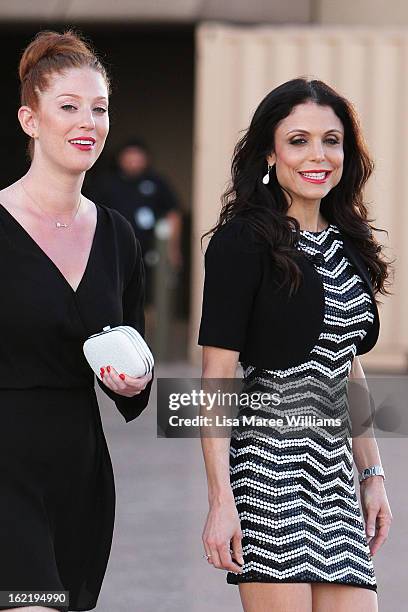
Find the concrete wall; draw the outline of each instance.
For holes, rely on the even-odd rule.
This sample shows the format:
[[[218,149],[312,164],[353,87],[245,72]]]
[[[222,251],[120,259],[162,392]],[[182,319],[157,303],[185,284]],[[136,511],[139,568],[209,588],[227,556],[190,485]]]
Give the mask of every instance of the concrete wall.
[[[398,274],[394,288],[395,296],[385,299],[381,314],[381,336],[376,348],[362,360],[373,368],[405,369],[407,365],[408,343],[408,322],[405,314],[408,308],[408,275],[403,273],[404,264],[408,264],[408,208],[406,204],[408,195],[408,162],[406,110],[408,106],[408,89],[406,75],[408,52],[408,31],[374,28],[313,28],[237,27],[204,23],[197,29],[197,50],[194,177],[193,197],[194,205],[192,285],[192,313],[190,335],[190,353],[193,361],[200,359],[197,338],[201,307],[203,272],[203,256],[199,248],[201,234],[215,224],[220,208],[220,197],[230,176],[230,162],[234,145],[240,136],[240,131],[246,128],[256,107],[265,94],[279,84],[300,75],[309,75],[324,80],[349,98],[360,112],[363,129],[376,164],[376,172],[366,193],[366,198],[371,204],[370,211],[375,220],[374,226],[389,230],[389,239],[382,233],[377,234],[380,241],[389,246],[389,256],[398,256]]]
[[[311,16],[312,0],[258,0],[251,2],[244,0],[170,0],[114,0],[47,0],[19,0],[15,3],[11,0],[1,0],[0,5],[0,19],[21,20],[33,20],[46,19],[52,21],[63,20],[81,21],[85,20],[94,22],[105,21],[125,21],[134,20],[138,22],[148,21],[171,22],[195,22],[205,19],[219,19],[250,23],[266,21],[272,23],[290,22],[309,23]]]
[[[0,5],[0,19],[6,20],[87,21],[94,23],[106,21],[169,22],[186,22],[193,23],[205,20],[222,20],[245,23],[288,23],[305,24],[309,23],[363,25],[408,25],[408,3],[403,0],[255,0],[189,0],[137,0],[82,0],[1,0]]]
[[[404,0],[316,0],[315,5],[315,18],[317,23],[324,24],[341,24],[354,26],[359,25],[398,26],[403,26],[408,25],[408,3]]]

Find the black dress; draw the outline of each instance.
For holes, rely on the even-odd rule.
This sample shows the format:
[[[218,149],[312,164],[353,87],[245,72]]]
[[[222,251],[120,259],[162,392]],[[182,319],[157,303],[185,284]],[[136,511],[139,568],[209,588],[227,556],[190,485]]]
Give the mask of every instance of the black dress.
[[[0,355],[0,591],[69,591],[70,599],[69,611],[89,610],[95,607],[108,561],[112,540],[115,506],[115,492],[112,466],[103,430],[94,387],[95,378],[82,353],[83,340],[108,325],[128,324],[144,333],[144,271],[139,244],[129,223],[116,211],[97,205],[97,223],[86,270],[75,292],[58,268],[28,233],[4,206],[0,205],[0,250],[2,265],[0,313],[1,336]],[[140,394],[128,399],[113,393],[98,380],[98,384],[116,404],[127,423],[137,417],[147,404],[152,382]]]

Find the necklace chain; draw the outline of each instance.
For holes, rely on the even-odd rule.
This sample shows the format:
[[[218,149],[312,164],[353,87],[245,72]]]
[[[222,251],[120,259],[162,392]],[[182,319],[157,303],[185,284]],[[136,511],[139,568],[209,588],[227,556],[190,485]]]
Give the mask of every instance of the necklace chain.
[[[80,207],[82,199],[82,194],[80,194],[79,200],[74,214],[69,224],[59,222],[54,218],[52,219],[51,217],[34,199],[28,192],[24,186],[22,182],[19,182],[22,188],[25,193],[31,200],[47,217],[53,221],[53,223],[57,229],[65,229],[70,227],[74,221],[76,217]]]

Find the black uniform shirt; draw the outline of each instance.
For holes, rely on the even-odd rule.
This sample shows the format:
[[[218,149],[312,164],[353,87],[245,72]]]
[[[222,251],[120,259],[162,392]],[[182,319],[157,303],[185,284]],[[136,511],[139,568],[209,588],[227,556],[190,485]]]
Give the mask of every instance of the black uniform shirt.
[[[154,246],[154,227],[158,219],[162,218],[171,210],[178,209],[178,201],[168,183],[159,175],[150,169],[135,177],[128,176],[119,172],[110,174],[99,180],[97,185],[90,186],[90,198],[118,211],[131,223],[135,234],[141,245],[143,254]]]

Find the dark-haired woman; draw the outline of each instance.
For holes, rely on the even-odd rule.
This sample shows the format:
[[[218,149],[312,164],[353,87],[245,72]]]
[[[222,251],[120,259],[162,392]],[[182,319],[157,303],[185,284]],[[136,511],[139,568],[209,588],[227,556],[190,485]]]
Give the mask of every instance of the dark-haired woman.
[[[4,597],[0,609],[8,610],[25,603],[24,609],[48,610],[37,597],[41,591],[54,609],[68,610],[55,591],[69,592],[69,610],[89,610],[95,607],[109,557],[113,531],[115,496],[113,473],[94,388],[94,376],[81,350],[85,339],[108,325],[129,324],[143,333],[144,270],[139,245],[128,222],[121,215],[83,197],[80,191],[86,171],[95,163],[103,148],[109,129],[108,111],[109,83],[105,70],[90,48],[72,31],[62,34],[42,31],[25,50],[20,62],[21,106],[17,114],[23,130],[30,138],[31,165],[26,175],[0,192],[0,251],[3,264],[1,305],[0,394],[1,407],[0,444],[0,589]],[[148,404],[152,374],[136,379],[101,363],[102,380],[98,384],[115,403],[127,422],[135,419]],[[4,594],[27,592],[17,598]]]
[[[229,438],[202,437],[202,442],[208,480],[210,507],[203,535],[206,557],[215,567],[228,570],[227,583],[238,584],[245,612],[311,612],[377,610],[376,581],[372,558],[387,537],[391,518],[379,453],[372,430],[355,437],[352,444],[343,394],[338,392],[345,380],[365,381],[358,355],[368,352],[377,342],[379,323],[375,293],[387,293],[389,268],[374,237],[361,192],[373,169],[351,104],[323,82],[294,79],[270,92],[258,106],[247,132],[236,146],[232,169],[232,185],[224,197],[222,210],[205,254],[205,280],[199,344],[203,346],[203,379],[233,379],[239,360],[244,371],[243,388],[246,392],[279,390],[280,405],[272,403],[256,413],[263,417],[281,417],[286,429],[278,423],[263,431],[261,425],[234,428]],[[292,436],[287,415],[340,417],[341,429],[319,431],[305,422]],[[357,499],[353,476],[353,459],[360,474],[364,525]],[[238,416],[248,416],[252,409],[244,408]]]

